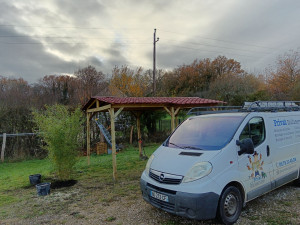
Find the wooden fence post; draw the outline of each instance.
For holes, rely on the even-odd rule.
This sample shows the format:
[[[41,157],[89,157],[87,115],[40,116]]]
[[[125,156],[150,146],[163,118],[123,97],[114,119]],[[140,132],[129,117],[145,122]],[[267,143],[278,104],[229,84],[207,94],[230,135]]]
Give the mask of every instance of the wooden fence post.
[[[6,133],[4,133],[3,136],[3,140],[1,154],[1,161],[4,162],[4,155],[6,143]]]

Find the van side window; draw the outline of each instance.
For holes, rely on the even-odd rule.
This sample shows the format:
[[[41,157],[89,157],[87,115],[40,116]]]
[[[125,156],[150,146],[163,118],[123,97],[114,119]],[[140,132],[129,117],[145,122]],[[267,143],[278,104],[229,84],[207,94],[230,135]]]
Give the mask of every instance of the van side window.
[[[265,127],[263,118],[259,117],[255,117],[250,120],[244,128],[240,135],[239,139],[240,141],[246,138],[251,138],[254,144],[254,148],[255,147],[262,143],[265,139]]]

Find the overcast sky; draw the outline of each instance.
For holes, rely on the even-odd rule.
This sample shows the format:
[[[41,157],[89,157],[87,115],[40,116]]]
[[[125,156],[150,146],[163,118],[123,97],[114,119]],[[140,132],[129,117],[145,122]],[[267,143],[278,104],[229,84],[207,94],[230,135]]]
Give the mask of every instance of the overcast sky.
[[[157,27],[157,69],[171,69],[184,64],[189,64],[195,59],[214,58],[221,55],[234,59],[241,63],[243,68],[249,72],[256,73],[262,72],[265,68],[275,63],[277,57],[292,49],[297,50],[300,46],[300,0],[191,0],[187,1],[179,0],[45,0],[0,0],[0,76],[23,78],[31,83],[46,75],[59,74],[71,74],[80,68],[91,65],[102,71],[106,74],[110,74],[113,67],[127,65],[134,69],[138,66],[151,70],[153,66],[153,31]]]

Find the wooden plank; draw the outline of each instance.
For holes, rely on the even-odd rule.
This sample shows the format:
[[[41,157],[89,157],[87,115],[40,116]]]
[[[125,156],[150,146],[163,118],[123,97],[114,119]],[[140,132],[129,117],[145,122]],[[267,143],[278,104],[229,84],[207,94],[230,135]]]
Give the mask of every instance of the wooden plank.
[[[134,143],[133,142],[133,134],[134,126],[131,126],[130,137],[130,144]]]
[[[171,131],[172,133],[175,129],[175,118],[174,107],[171,107]]]
[[[109,105],[106,105],[104,106],[91,109],[88,109],[87,112],[97,112],[104,111],[111,108],[111,107],[110,103]]]
[[[140,119],[141,114],[140,111],[137,115],[137,128],[138,140],[139,152],[139,156],[141,157],[143,156],[142,151],[142,145],[141,140],[142,142],[141,134]]]
[[[175,118],[175,125],[174,130],[178,125],[178,117],[177,116],[181,108],[179,107],[175,110],[174,114]]]
[[[166,106],[163,104],[148,104],[142,103],[144,104],[113,104],[113,108],[123,108],[121,107],[128,108],[137,108],[142,110],[142,108],[162,108]]]
[[[180,109],[180,107],[178,107],[175,112],[174,115],[176,116],[178,113]]]
[[[115,124],[114,117],[115,119],[114,110],[112,107],[111,109],[109,109],[111,123],[111,127],[112,149],[112,156],[113,172],[113,179],[116,180],[117,178],[117,170],[116,153],[116,146],[115,129]]]
[[[86,129],[87,145],[87,157],[88,165],[90,165],[90,113],[87,113],[87,124]]]
[[[171,116],[171,111],[166,107],[165,106],[163,107]]]
[[[1,154],[1,161],[4,162],[4,155],[6,144],[6,133],[4,133],[3,136],[3,140]]]
[[[94,99],[90,105],[89,105],[87,109],[89,109],[96,101],[96,99]]]
[[[172,106],[174,107],[189,108],[197,107],[202,106],[210,106],[219,105],[217,104],[190,104],[184,105],[178,104],[148,104],[142,103],[144,104],[113,104],[112,107],[115,108],[121,108],[123,107],[130,110],[130,108],[134,108],[136,109],[143,110],[143,108],[158,108],[156,109],[167,107],[165,108],[169,107],[168,108]]]
[[[114,118],[115,120],[120,113],[121,113],[124,108],[123,106],[122,108],[121,108],[115,113]]]

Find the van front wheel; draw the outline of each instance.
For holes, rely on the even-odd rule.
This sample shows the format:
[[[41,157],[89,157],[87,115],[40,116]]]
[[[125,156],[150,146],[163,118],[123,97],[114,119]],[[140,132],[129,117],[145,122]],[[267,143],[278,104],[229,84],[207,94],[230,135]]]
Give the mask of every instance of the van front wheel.
[[[219,201],[218,212],[218,219],[223,223],[227,225],[232,224],[233,224],[237,221],[240,215],[242,207],[242,198],[239,189],[233,186],[228,186],[223,192]]]
[[[299,187],[300,187],[300,168],[299,170],[299,174],[298,178],[294,181],[294,184]]]

